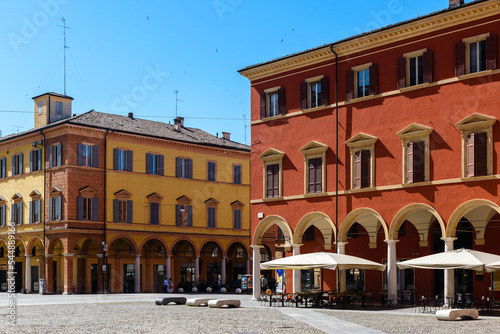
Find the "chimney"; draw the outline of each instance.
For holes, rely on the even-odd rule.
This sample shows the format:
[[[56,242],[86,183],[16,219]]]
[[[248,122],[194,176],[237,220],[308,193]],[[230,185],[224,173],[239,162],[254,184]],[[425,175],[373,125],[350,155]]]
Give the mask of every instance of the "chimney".
[[[129,118],[133,119],[133,112],[129,112],[128,115]]]
[[[464,0],[449,0],[449,8],[454,8],[460,6],[464,4]]]
[[[180,131],[180,128],[183,127],[183,123],[184,119],[183,117],[176,117],[174,120],[174,128],[176,131]]]
[[[223,139],[227,140],[230,140],[230,133],[226,132],[222,132],[223,138]]]

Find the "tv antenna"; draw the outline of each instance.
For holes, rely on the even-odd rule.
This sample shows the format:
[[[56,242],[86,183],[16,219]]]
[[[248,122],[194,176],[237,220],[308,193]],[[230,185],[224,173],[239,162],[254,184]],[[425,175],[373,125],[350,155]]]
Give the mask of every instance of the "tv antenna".
[[[66,44],[66,29],[71,29],[71,28],[66,26],[65,21],[66,21],[64,17],[58,19],[61,20],[63,24],[64,25],[56,25],[63,28],[64,42],[64,95],[66,95],[66,49],[69,48]]]
[[[179,91],[177,90],[174,91],[174,92],[176,95],[176,109],[175,113],[176,119],[178,115],[177,116],[178,106],[178,102],[183,102],[182,100],[178,99],[178,95]]]

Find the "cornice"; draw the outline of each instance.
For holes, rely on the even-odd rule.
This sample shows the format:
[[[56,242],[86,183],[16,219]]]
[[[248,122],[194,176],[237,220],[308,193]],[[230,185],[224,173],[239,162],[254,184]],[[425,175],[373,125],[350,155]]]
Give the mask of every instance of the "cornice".
[[[500,14],[500,1],[489,1],[471,5],[425,18],[360,36],[361,37],[351,39],[333,44],[333,48],[339,57],[344,57],[389,44],[399,42],[411,38],[485,18]],[[330,50],[330,46],[326,45],[285,59],[270,62],[241,71],[240,74],[252,81],[315,64],[333,60],[334,58],[333,54]]]

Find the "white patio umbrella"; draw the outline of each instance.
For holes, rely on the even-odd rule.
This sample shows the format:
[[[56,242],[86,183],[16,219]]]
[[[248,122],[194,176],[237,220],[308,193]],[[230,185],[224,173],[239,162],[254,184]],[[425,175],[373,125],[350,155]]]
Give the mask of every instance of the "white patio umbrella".
[[[489,272],[500,271],[500,261],[498,261],[486,265],[485,267],[488,273]]]
[[[260,264],[261,269],[307,269],[324,268],[333,270],[338,269],[342,270],[349,269],[367,269],[384,271],[386,266],[382,264],[354,256],[335,253],[318,252],[312,253],[291,256],[266,262]]]
[[[460,249],[438,253],[400,262],[396,265],[401,269],[415,268],[432,269],[461,269],[481,271],[485,269],[485,266],[492,263],[500,260],[500,255],[492,254],[473,250],[462,248]]]

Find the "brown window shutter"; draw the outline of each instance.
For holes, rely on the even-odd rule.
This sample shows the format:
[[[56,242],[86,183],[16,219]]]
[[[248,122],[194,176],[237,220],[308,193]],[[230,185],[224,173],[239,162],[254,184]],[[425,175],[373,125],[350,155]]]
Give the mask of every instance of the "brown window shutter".
[[[356,189],[360,189],[361,187],[361,152],[363,151],[359,151],[354,153],[354,188]]]
[[[260,94],[260,117],[261,119],[266,118],[266,105],[267,93],[264,92]]]
[[[474,140],[474,153],[475,157],[474,162],[474,176],[483,176],[488,174],[487,171],[487,133],[475,133]]]
[[[492,35],[486,38],[486,69],[489,70],[493,70],[497,68],[497,35]]]
[[[433,81],[433,50],[429,50],[423,53],[423,67],[424,65],[423,72],[423,82],[425,83],[429,83]]]
[[[413,177],[414,159],[413,152],[414,144],[413,142],[409,142],[407,146],[407,182],[409,183],[413,183]]]
[[[315,174],[315,170],[313,162],[313,159],[309,159],[308,164],[308,193],[314,193],[315,185],[315,180],[314,182]]]
[[[460,76],[465,74],[466,48],[466,44],[463,42],[461,42],[456,44],[456,76]]]
[[[354,71],[350,70],[346,73],[346,100],[350,100],[354,98]]]
[[[328,105],[329,103],[329,78],[327,77],[323,77],[321,80],[321,105]]]
[[[307,109],[307,90],[308,86],[307,82],[302,82],[300,88],[301,107],[301,110],[303,110]]]
[[[269,165],[268,167],[267,165],[267,172],[266,197],[271,198],[269,197],[273,197],[273,165]]]
[[[474,176],[474,133],[472,133],[467,136],[467,176]]]
[[[398,89],[400,89],[406,87],[406,58],[402,57],[398,59],[397,64],[397,71],[398,75],[397,80],[397,85]]]
[[[413,182],[425,182],[425,144],[423,141],[413,142]]]
[[[374,95],[378,94],[378,65],[376,64],[374,64],[369,67],[369,74],[370,78],[369,79],[369,83],[370,87],[369,88],[369,93],[370,95]]]
[[[368,188],[371,186],[370,181],[370,151],[368,150],[363,150],[365,151],[361,151],[361,188]]]
[[[281,88],[279,89],[278,90],[278,112],[283,115],[286,113],[285,104],[285,88]]]

